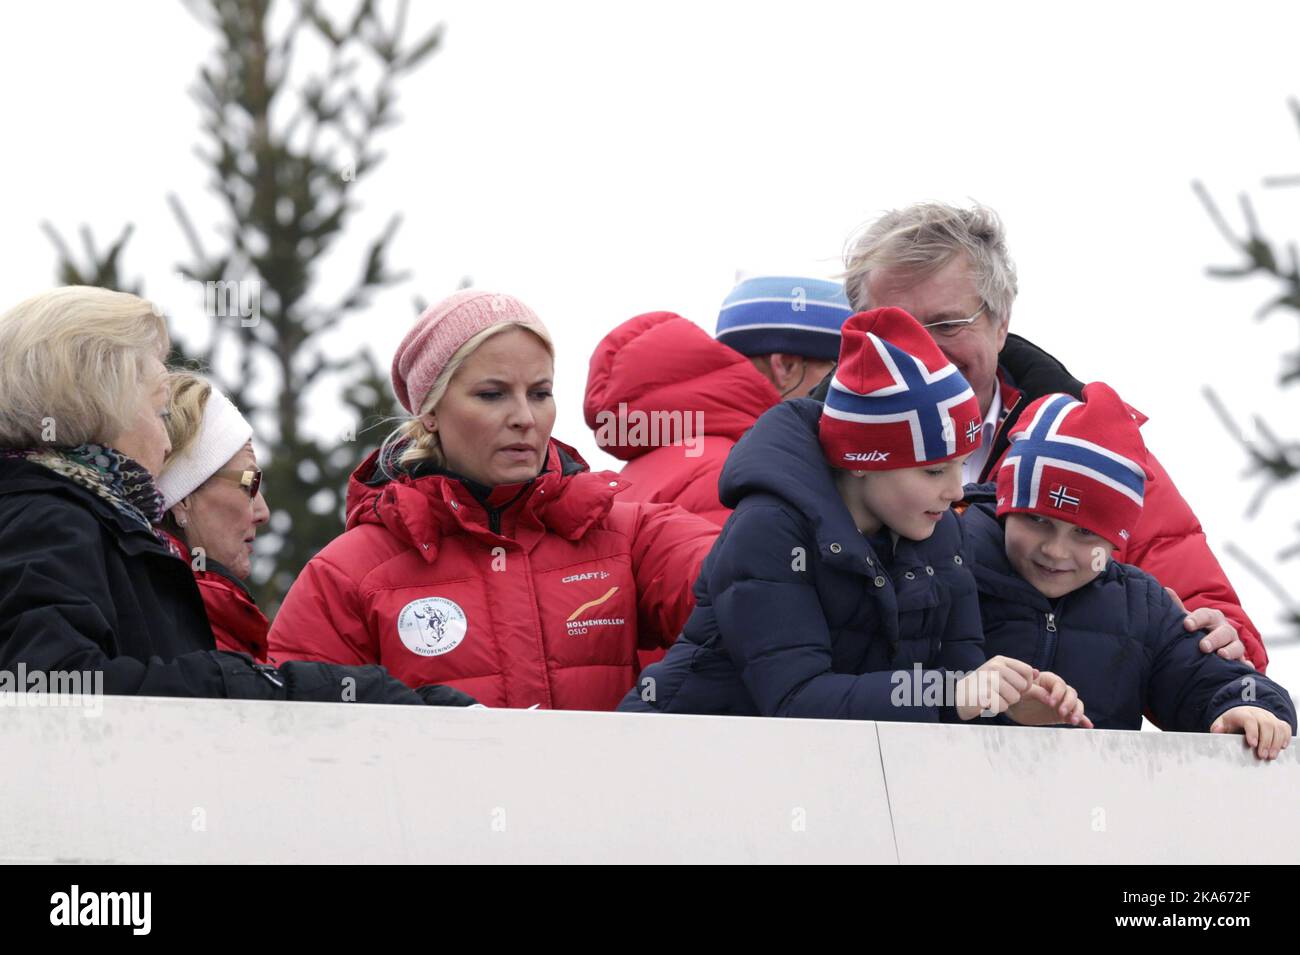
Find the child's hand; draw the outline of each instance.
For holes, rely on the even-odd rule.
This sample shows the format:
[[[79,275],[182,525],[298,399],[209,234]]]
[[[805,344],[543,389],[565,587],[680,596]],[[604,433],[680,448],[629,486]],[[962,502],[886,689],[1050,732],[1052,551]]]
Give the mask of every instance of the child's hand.
[[[1262,707],[1244,705],[1231,708],[1219,716],[1210,727],[1211,733],[1244,733],[1247,746],[1256,750],[1257,759],[1274,759],[1290,744],[1291,732],[1290,725]]]
[[[964,721],[973,719],[984,711],[991,711],[991,715],[1002,713],[1021,699],[1021,695],[1032,687],[1039,672],[1021,661],[999,655],[989,659],[975,671],[968,674],[956,684],[956,705],[959,718]]]
[[[1079,699],[1077,691],[1058,675],[1048,671],[1040,671],[1033,685],[1022,696],[1020,701],[1008,708],[1007,715],[1016,722],[1025,725],[1055,725],[1067,723],[1089,729],[1094,728],[1092,722],[1085,714],[1083,701]]]

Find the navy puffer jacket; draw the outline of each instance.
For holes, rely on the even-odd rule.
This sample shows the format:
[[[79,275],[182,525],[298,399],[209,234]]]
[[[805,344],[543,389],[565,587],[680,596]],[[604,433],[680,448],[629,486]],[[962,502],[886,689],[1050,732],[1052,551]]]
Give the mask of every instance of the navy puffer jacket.
[[[1050,601],[1014,571],[1005,553],[1003,524],[995,517],[996,484],[967,486],[968,507],[959,520],[978,586],[986,652],[1020,659],[1040,669],[1055,672],[1078,691],[1087,714],[1097,728],[1139,729],[1146,708],[1165,731],[1204,732],[1227,709],[1248,703],[1268,709],[1296,729],[1296,714],[1289,694],[1277,684],[1243,664],[1199,651],[1201,633],[1184,630],[1185,615],[1169,597],[1156,579],[1135,566],[1112,561],[1094,581],[1058,599]]]
[[[955,720],[955,712],[921,688],[940,685],[948,670],[972,671],[985,662],[974,582],[961,551],[956,515],[946,514],[928,541],[897,540],[892,553],[879,554],[856,527],[837,490],[817,438],[822,403],[801,398],[778,405],[762,415],[729,455],[720,483],[721,501],[735,510],[704,563],[695,587],[696,606],[681,636],[662,661],[647,668],[619,707],[625,711],[918,721]],[[920,686],[914,681],[916,666],[923,668]]]

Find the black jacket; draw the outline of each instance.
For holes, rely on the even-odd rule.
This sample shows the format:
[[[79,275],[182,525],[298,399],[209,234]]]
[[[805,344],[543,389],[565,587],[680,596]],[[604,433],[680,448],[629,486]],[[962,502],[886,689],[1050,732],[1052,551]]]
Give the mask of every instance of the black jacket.
[[[1009,435],[1023,410],[1037,398],[1054,393],[1067,393],[1081,400],[1084,384],[1072,375],[1058,359],[1020,336],[1009,333],[998,357],[998,363],[1021,393],[1020,398],[1008,408],[995,433],[993,443],[979,478],[980,482],[995,480],[991,473],[1010,444]]]
[[[473,702],[466,696],[453,701],[442,687],[413,692],[378,667],[343,667],[318,663],[291,663],[277,669],[257,664],[244,655],[216,650],[199,591],[189,567],[170,552],[152,532],[129,520],[93,493],[42,466],[20,459],[0,459],[0,669],[17,675],[21,663],[27,672],[102,672],[104,693],[153,696],[372,702],[421,704],[432,696],[439,702]]]

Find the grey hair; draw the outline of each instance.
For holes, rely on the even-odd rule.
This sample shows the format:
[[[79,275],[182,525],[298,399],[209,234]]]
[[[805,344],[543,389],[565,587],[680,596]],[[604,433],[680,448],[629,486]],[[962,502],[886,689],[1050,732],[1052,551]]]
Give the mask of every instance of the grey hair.
[[[944,268],[958,253],[967,253],[979,294],[998,323],[1008,321],[1018,287],[1015,267],[1007,251],[1004,227],[996,212],[977,203],[965,209],[941,203],[928,202],[888,211],[849,240],[846,250],[844,280],[846,293],[855,311],[869,307],[866,285],[872,272],[879,269],[898,270],[920,281]]]

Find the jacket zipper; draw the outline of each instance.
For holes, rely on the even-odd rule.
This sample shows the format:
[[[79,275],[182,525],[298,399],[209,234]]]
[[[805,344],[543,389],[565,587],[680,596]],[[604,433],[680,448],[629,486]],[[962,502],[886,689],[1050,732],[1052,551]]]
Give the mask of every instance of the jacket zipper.
[[[1046,636],[1043,642],[1043,647],[1039,657],[1042,665],[1037,669],[1051,669],[1054,665],[1054,660],[1058,637],[1058,629],[1056,623],[1057,615],[1059,611],[1059,606],[1056,611],[1045,612],[1045,624]]]
[[[280,678],[276,667],[266,664],[253,663],[252,666],[255,671],[259,673],[278,688],[284,688],[285,684]]]
[[[527,491],[532,482],[528,482],[508,501],[504,502],[500,507],[493,507],[483,502],[484,509],[488,517],[490,531],[495,534],[501,534],[501,522],[502,514],[521,498]]]

